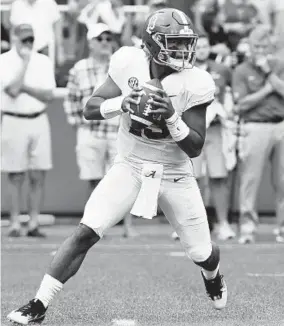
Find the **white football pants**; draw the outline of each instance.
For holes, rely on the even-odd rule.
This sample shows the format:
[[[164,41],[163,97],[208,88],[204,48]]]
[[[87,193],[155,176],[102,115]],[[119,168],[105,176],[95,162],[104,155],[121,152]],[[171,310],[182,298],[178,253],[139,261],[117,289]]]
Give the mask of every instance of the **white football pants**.
[[[212,249],[210,234],[205,208],[202,199],[196,180],[193,176],[189,175],[187,171],[173,170],[164,172],[159,193],[158,203],[163,212],[170,223],[179,236],[186,253],[191,259],[197,262],[205,261],[210,256]],[[81,223],[91,228],[102,238],[105,231],[119,222],[129,213],[138,195],[141,185],[141,166],[135,166],[125,159],[118,159],[98,185],[94,190],[86,204],[83,217]],[[182,178],[175,182],[174,179]]]

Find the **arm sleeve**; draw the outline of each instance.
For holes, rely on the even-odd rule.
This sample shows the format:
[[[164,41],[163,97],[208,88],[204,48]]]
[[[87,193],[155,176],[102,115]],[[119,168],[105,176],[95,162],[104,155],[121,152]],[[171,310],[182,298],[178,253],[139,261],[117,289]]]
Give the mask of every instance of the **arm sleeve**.
[[[117,85],[120,89],[123,82],[124,70],[127,66],[127,64],[129,56],[129,47],[125,46],[117,50],[112,56],[110,62],[108,73],[109,75],[112,79]]]

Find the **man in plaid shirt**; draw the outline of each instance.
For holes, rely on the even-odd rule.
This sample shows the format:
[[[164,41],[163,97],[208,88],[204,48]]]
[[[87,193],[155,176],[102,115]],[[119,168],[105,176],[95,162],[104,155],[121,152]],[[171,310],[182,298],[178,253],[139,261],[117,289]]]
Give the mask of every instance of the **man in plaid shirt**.
[[[89,30],[87,36],[90,53],[89,57],[76,63],[69,73],[69,77],[67,87],[68,92],[64,102],[64,107],[68,123],[76,128],[77,136],[76,153],[80,179],[89,181],[90,194],[105,174],[108,169],[112,164],[115,156],[117,152],[116,147],[116,141],[119,123],[119,116],[109,120],[87,121],[83,116],[83,109],[84,105],[91,96],[94,90],[98,88],[105,80],[107,76],[109,61],[113,48],[112,35],[107,25],[100,23],[92,26]],[[131,222],[129,217],[125,222],[125,237],[134,234],[130,226]]]

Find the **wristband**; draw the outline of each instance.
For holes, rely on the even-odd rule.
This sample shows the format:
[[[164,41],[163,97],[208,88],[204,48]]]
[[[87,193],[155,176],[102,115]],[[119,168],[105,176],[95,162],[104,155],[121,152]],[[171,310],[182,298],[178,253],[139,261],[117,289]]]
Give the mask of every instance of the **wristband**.
[[[123,112],[121,108],[124,97],[123,96],[119,96],[114,98],[105,100],[100,106],[100,112],[102,116],[106,119],[109,119],[119,115]]]
[[[190,131],[190,129],[177,113],[175,112],[170,118],[166,119],[165,120],[169,131],[172,137],[176,142],[180,141],[184,139],[189,135]]]

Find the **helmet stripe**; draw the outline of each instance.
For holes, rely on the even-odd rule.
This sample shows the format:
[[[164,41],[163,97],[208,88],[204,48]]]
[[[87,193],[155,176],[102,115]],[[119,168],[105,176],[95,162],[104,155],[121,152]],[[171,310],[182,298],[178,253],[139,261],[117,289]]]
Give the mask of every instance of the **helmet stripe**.
[[[175,10],[177,14],[178,14],[181,19],[181,20],[184,25],[188,25],[188,22],[187,17],[183,12],[179,10]]]

